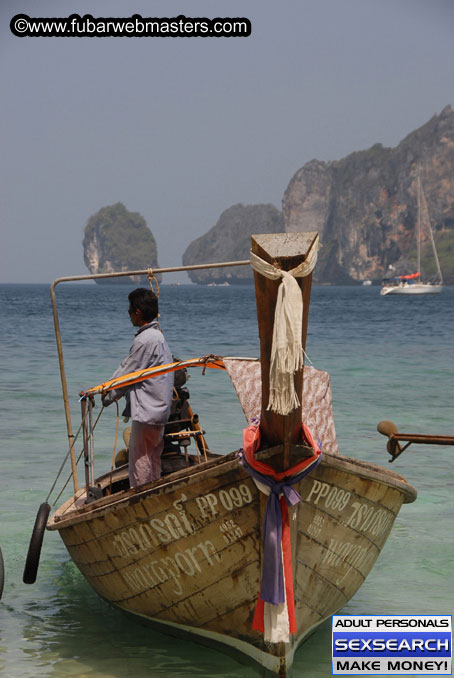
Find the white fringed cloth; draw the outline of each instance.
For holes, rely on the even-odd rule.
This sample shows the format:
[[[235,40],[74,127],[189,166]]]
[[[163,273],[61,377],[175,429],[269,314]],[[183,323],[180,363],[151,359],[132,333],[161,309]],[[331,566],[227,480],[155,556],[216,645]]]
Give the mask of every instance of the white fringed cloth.
[[[277,268],[266,262],[251,251],[250,256],[250,262],[253,269],[260,274],[270,279],[275,280],[281,279],[278,292],[275,310],[270,368],[270,391],[267,409],[279,414],[286,415],[298,407],[300,403],[294,384],[294,374],[303,368],[304,360],[304,352],[302,344],[302,330],[303,304],[302,293],[296,279],[308,276],[313,270],[317,261],[319,245],[319,239],[317,235],[306,260],[297,267],[287,272]]]

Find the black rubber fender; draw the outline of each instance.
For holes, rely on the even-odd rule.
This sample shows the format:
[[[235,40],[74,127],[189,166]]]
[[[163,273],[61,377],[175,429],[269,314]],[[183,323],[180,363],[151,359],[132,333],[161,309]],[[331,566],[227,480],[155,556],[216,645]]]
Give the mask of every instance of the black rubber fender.
[[[1,547],[0,548],[0,599],[1,599],[3,591],[4,583],[4,564]]]
[[[33,584],[36,580],[40,557],[44,533],[51,507],[46,501],[39,506],[30,542],[23,575],[23,582],[27,584]]]

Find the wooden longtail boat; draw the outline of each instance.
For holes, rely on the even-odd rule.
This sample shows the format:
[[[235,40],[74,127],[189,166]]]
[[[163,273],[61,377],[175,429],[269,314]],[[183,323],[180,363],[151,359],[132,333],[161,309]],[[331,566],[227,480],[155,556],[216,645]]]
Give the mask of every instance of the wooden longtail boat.
[[[78,487],[74,445],[70,447],[75,495],[58,508],[47,522],[47,529],[58,531],[77,567],[96,592],[113,605],[155,623],[172,634],[189,634],[195,640],[245,655],[281,678],[290,674],[294,653],[300,643],[317,625],[344,606],[363,583],[379,555],[402,504],[414,501],[417,491],[400,475],[382,467],[338,454],[331,408],[330,376],[296,361],[297,368],[276,366],[276,344],[282,345],[282,333],[296,340],[297,354],[305,347],[312,272],[319,240],[316,233],[252,236],[252,248],[261,352],[259,361],[212,356],[163,367],[162,371],[200,365],[228,370],[248,420],[242,451],[221,455],[208,451],[203,432],[187,404],[180,409],[183,416],[168,424],[168,440],[182,449],[162,456],[164,475],[156,482],[130,490],[126,464],[98,478],[91,476],[91,405],[93,396],[113,386],[108,382],[87,391],[82,399],[86,480],[85,487]],[[23,581],[35,581],[41,534],[37,525],[34,545]],[[295,292],[301,300],[283,333],[273,332],[292,306]],[[67,402],[66,386],[56,310],[54,306],[64,398]],[[122,384],[150,377],[150,370],[123,377]],[[190,436],[195,443],[196,454],[186,454]],[[73,439],[68,407],[66,403],[68,435]],[[49,504],[43,504],[44,524]]]

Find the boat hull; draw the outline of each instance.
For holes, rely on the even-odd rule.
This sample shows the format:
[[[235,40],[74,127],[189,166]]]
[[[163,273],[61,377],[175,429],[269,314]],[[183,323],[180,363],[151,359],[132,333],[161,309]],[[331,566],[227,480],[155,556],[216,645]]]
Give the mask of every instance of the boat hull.
[[[296,647],[318,624],[344,606],[359,588],[373,566],[385,542],[402,503],[414,501],[417,493],[401,476],[377,466],[363,463],[338,455],[325,454],[320,465],[296,486],[302,498],[290,518],[297,632],[288,643],[265,643],[261,633],[252,629],[252,620],[259,592],[262,552],[261,535],[266,499],[232,454],[202,465],[190,473],[180,472],[140,489],[119,492],[85,506],[83,493],[65,503],[49,520],[48,528],[59,532],[74,562],[95,591],[106,600],[124,610],[159,624],[166,630],[188,633],[202,641],[220,644],[243,654],[275,673],[285,677],[290,669]],[[101,486],[109,481],[106,476],[100,479]]]
[[[424,294],[437,294],[441,292],[443,286],[440,284],[416,283],[414,284],[408,284],[393,286],[386,286],[382,287],[380,294],[384,296],[392,294],[405,294],[409,295]]]

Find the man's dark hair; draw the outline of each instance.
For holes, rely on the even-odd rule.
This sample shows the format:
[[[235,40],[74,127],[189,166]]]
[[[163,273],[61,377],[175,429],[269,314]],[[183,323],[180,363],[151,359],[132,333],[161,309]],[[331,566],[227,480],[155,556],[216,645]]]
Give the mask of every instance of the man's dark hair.
[[[128,296],[131,308],[134,311],[141,310],[143,320],[150,322],[158,316],[158,298],[152,290],[145,288],[137,288],[131,292]]]

